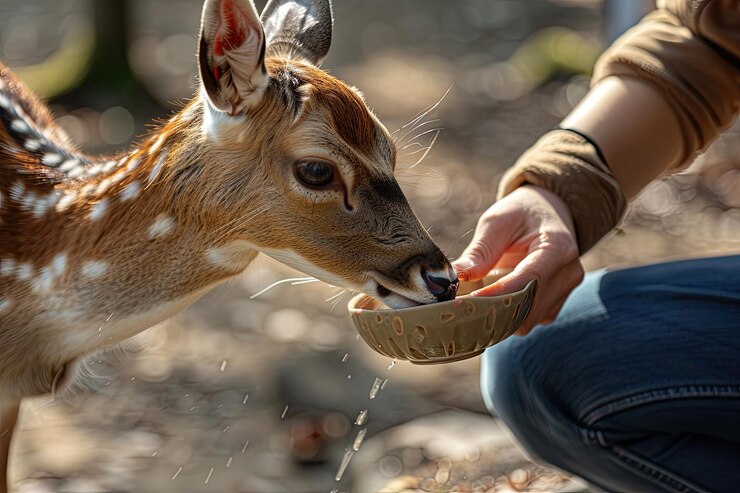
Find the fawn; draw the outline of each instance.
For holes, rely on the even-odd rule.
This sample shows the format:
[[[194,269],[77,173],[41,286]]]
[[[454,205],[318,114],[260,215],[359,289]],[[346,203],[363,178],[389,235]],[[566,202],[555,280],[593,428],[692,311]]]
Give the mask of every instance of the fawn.
[[[332,41],[333,19],[331,0],[270,0],[260,18],[251,0],[205,0],[197,56],[201,85],[191,103],[134,149],[111,159],[94,158],[78,151],[52,119],[49,111],[0,64],[0,422],[0,460],[6,459],[20,398],[60,391],[68,380],[75,360],[86,354],[118,343],[174,315],[218,283],[242,272],[259,252],[331,284],[370,294],[397,308],[454,298],[458,280],[448,261],[414,215],[393,175],[397,150],[389,133],[368,109],[360,93],[319,69]]]

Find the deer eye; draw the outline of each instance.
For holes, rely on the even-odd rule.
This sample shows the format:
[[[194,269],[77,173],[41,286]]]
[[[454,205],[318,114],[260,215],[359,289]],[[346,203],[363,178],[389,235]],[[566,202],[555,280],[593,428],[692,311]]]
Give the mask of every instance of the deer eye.
[[[324,187],[330,184],[334,181],[334,169],[332,165],[323,161],[313,160],[297,161],[296,168],[296,174],[299,180],[304,184],[310,187]]]

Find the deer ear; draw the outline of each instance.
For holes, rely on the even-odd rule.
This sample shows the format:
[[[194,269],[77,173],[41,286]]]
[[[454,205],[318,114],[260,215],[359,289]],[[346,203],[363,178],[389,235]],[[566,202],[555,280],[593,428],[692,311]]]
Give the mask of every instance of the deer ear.
[[[251,107],[262,95],[269,79],[264,65],[265,49],[265,38],[262,26],[252,0],[206,0],[203,10],[198,53],[198,61],[201,80],[209,100],[216,109],[234,115]]]
[[[267,40],[267,55],[303,59],[316,66],[320,65],[327,55],[332,42],[333,30],[333,13],[331,0],[270,0],[262,14],[262,22],[264,26]]]

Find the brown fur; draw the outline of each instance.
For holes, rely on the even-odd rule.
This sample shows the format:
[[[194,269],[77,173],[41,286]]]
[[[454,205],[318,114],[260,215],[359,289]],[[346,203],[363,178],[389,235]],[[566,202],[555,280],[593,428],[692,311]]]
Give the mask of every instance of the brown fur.
[[[216,284],[243,271],[259,251],[335,285],[384,296],[391,292],[426,303],[436,301],[419,276],[428,269],[453,274],[450,265],[415,217],[393,176],[396,152],[392,139],[355,90],[306,62],[269,57],[264,64],[269,76],[261,96],[248,104],[245,114],[227,117],[214,112],[202,92],[184,109],[130,151],[111,158],[95,158],[79,153],[54,123],[48,110],[0,65],[0,371],[0,407],[16,403],[21,397],[49,393],[66,365],[83,354],[111,346],[173,315]],[[295,162],[304,159],[321,159],[334,164],[340,186],[317,190],[302,186],[295,176]]]

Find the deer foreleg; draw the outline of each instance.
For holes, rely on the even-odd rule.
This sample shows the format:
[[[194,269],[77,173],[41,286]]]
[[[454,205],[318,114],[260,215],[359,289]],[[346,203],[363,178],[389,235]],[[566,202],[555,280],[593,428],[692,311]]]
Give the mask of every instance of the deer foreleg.
[[[5,403],[0,406],[0,493],[7,493],[9,490],[9,459],[10,449],[13,432],[19,412],[20,402],[10,403]]]

